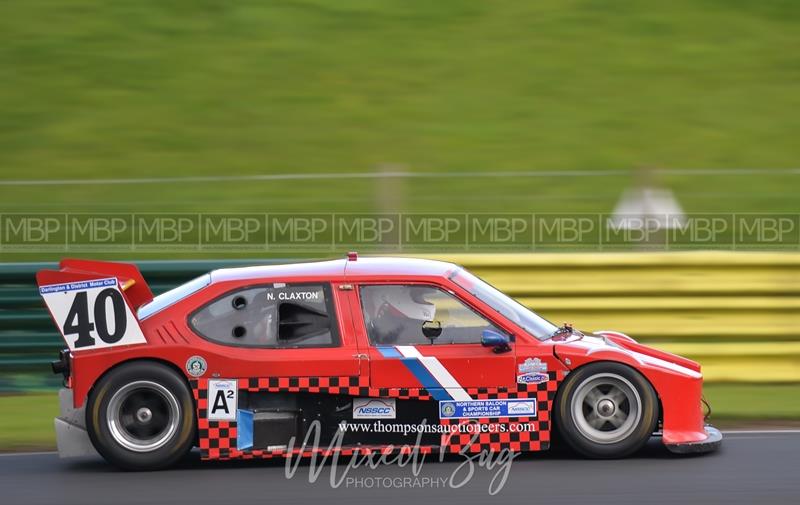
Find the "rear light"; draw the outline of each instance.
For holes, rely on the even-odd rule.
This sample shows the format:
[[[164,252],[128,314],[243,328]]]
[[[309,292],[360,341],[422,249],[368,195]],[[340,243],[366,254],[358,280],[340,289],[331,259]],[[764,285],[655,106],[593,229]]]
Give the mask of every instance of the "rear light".
[[[70,377],[71,371],[70,367],[71,363],[71,357],[69,349],[64,349],[59,352],[58,360],[51,362],[51,367],[54,374],[62,374],[65,380],[65,385]]]

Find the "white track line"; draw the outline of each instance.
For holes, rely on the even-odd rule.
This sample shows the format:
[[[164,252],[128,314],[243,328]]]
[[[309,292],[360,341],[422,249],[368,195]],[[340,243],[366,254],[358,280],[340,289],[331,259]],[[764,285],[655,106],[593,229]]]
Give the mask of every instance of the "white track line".
[[[393,178],[476,178],[519,177],[591,177],[628,176],[636,172],[627,170],[545,170],[541,171],[468,171],[446,172],[399,171],[377,172],[304,173],[264,174],[233,176],[197,176],[175,177],[125,178],[71,179],[36,179],[0,180],[0,186],[92,185],[120,185],[143,184],[238,182],[294,180],[374,179]],[[800,175],[800,168],[780,169],[764,169],[733,168],[729,169],[653,169],[653,173],[664,175],[709,175],[714,176],[775,174],[792,175]]]
[[[43,455],[49,455],[58,454],[58,451],[40,451],[36,452],[16,452],[0,453],[0,458],[5,457],[20,456]]]
[[[773,430],[728,430],[722,431],[723,434],[730,435],[742,434],[742,435],[765,434],[800,434],[800,429],[777,429]]]

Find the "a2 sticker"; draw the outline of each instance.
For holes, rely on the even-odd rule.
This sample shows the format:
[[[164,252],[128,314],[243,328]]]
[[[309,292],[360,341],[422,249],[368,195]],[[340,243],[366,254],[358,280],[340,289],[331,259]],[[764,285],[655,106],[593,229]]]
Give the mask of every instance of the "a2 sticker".
[[[215,421],[235,421],[237,417],[238,395],[238,383],[234,378],[227,380],[209,380],[208,387],[208,410],[207,419]]]
[[[70,350],[77,351],[125,345],[147,343],[137,320],[124,298],[116,278],[101,279],[40,286],[39,291]]]

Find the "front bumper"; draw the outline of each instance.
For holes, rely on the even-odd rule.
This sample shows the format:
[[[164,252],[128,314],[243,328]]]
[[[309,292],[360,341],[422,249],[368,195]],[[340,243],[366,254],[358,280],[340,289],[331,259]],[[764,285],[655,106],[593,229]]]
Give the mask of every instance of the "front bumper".
[[[73,407],[73,390],[66,388],[60,388],[59,393],[60,415],[54,421],[59,458],[68,458],[94,456],[99,456],[94,448],[87,433],[85,423],[85,408],[83,407],[77,409]]]
[[[681,454],[695,454],[712,452],[718,449],[721,445],[723,437],[722,433],[717,429],[712,426],[708,425],[703,428],[707,435],[705,439],[700,441],[669,444],[664,445],[670,452]]]

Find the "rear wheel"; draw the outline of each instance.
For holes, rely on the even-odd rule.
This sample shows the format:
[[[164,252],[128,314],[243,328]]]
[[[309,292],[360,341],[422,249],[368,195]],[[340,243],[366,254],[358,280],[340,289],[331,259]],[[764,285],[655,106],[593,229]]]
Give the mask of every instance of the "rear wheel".
[[[560,388],[557,396],[556,425],[562,438],[577,452],[592,458],[614,458],[628,456],[641,448],[647,441],[655,429],[658,417],[658,402],[656,394],[649,382],[640,374],[628,366],[611,362],[589,364],[570,373]]]
[[[194,438],[195,418],[191,393],[184,379],[171,369],[158,363],[141,361],[121,365],[102,378],[90,394],[87,406],[87,430],[94,446],[106,460],[119,467],[131,470],[151,470],[167,467],[182,458],[192,447]]]

